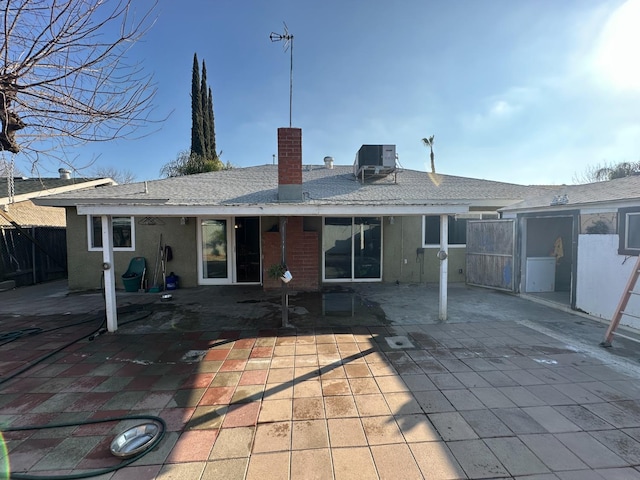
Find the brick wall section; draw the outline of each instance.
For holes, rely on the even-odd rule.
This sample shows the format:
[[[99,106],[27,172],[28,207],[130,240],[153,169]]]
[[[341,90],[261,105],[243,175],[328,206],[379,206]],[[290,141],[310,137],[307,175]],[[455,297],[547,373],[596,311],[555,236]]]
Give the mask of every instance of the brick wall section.
[[[289,185],[295,184],[302,185],[302,136],[301,129],[297,128],[278,128],[278,184]]]
[[[319,245],[318,232],[303,231],[303,217],[288,217],[286,250],[287,258],[287,265],[293,277],[289,285],[292,289],[307,291],[319,291],[319,276],[318,251]],[[264,232],[262,237],[263,245],[263,277],[265,290],[281,288],[281,281],[269,277],[267,272],[270,266],[281,261],[281,241],[280,232]]]

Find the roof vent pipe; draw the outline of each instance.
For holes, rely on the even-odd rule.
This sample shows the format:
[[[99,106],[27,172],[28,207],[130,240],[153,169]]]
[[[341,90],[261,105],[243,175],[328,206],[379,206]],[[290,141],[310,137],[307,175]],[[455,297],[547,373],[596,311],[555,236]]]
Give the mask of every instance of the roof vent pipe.
[[[60,176],[61,179],[71,179],[71,171],[63,168],[59,168],[58,172]]]
[[[328,169],[333,169],[334,164],[334,160],[333,157],[329,156],[325,156],[324,159],[325,167]]]

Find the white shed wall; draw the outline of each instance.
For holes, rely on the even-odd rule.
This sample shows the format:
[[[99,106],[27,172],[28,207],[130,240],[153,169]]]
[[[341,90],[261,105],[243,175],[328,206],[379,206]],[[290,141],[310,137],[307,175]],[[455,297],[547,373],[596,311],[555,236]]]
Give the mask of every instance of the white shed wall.
[[[611,320],[637,259],[633,257],[622,256],[617,253],[619,242],[619,235],[581,234],[578,239],[576,302],[577,308],[591,315],[607,320]],[[625,310],[633,315],[640,316],[640,295],[632,295],[629,304]],[[640,330],[640,319],[624,316],[620,324]],[[640,291],[640,285],[636,285],[636,291]]]

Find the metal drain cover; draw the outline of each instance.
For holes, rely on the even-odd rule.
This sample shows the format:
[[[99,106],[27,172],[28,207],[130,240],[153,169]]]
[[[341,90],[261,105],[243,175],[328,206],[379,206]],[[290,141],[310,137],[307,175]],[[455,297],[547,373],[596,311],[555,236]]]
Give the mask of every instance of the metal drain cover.
[[[413,344],[410,342],[406,336],[395,336],[391,337],[384,337],[389,346],[394,349],[398,349],[415,348]]]

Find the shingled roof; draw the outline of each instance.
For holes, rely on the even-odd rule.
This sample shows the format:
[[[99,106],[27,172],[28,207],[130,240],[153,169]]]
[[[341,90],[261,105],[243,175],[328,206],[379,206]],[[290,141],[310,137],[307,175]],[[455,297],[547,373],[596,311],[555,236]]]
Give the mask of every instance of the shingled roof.
[[[565,185],[550,189],[541,194],[531,196],[517,203],[504,207],[501,211],[514,211],[544,209],[565,209],[579,206],[592,205],[615,202],[640,202],[640,176],[636,175],[619,179],[578,185]]]
[[[14,201],[21,201],[35,197],[60,193],[103,185],[110,185],[114,183],[110,178],[74,178],[66,179],[57,177],[55,178],[28,178],[18,177],[14,179]],[[0,178],[0,205],[9,204],[9,183],[7,178]]]
[[[66,224],[65,209],[36,205],[31,201],[41,196],[68,192],[80,189],[88,189],[104,185],[110,185],[115,182],[108,178],[69,179],[61,178],[25,178],[19,177],[14,179],[14,192],[10,199],[9,183],[7,178],[0,178],[0,207],[2,211],[0,217],[0,226],[10,226],[12,221],[24,227],[31,226],[47,226],[64,227]]]
[[[12,220],[22,227],[42,226],[57,227],[66,227],[66,219],[64,208],[36,206],[31,201],[28,200],[7,206],[7,212]],[[9,227],[13,224],[7,220],[4,215],[0,214],[0,227]]]
[[[433,175],[422,171],[400,170],[394,174],[362,183],[355,177],[351,166],[336,166],[332,169],[316,165],[302,167],[303,185],[303,198],[299,205],[416,205],[444,203],[475,204],[503,206],[541,192],[542,188],[441,174]],[[213,172],[60,194],[38,200],[39,204],[66,206],[81,204],[174,205],[195,206],[224,206],[278,204],[278,174],[277,165],[264,165]]]

